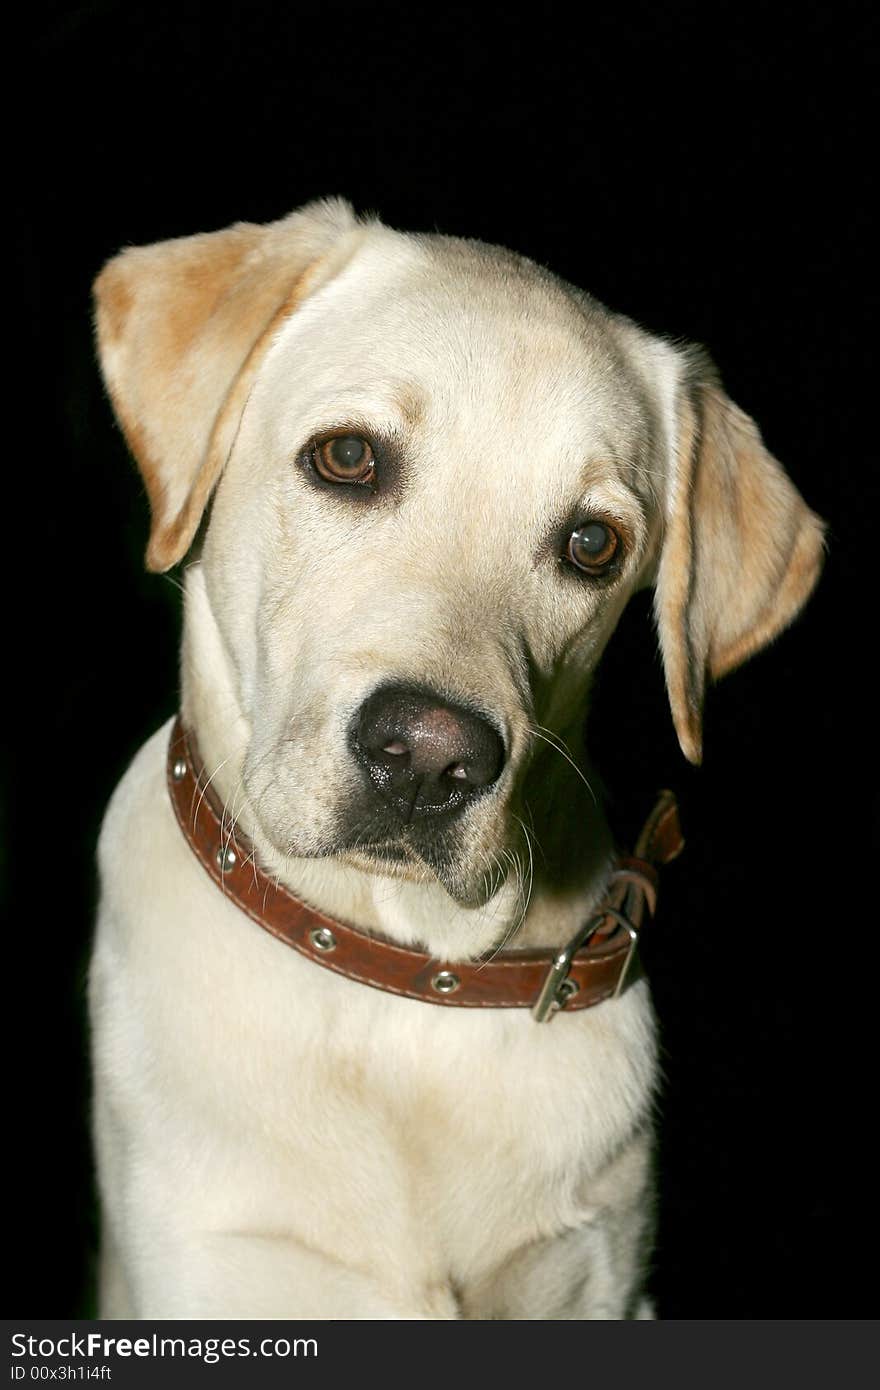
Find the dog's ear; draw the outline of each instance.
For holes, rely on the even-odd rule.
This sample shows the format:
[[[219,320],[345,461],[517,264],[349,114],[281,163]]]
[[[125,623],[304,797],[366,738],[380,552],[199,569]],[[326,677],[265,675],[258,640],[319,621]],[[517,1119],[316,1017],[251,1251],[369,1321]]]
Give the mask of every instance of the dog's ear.
[[[125,250],[106,265],[95,284],[97,338],[102,371],[118,419],[145,482],[153,517],[146,566],[153,571],[165,571],[185,556],[234,440],[247,396],[263,356],[284,320],[307,296],[345,264],[364,232],[342,199],[313,203],[279,221],[265,226],[241,223],[224,230]]]
[[[773,639],[794,618],[817,582],[824,553],[824,524],[809,509],[779,463],[766,450],[756,424],[723,393],[706,359],[693,353],[679,411],[679,440],[666,503],[665,531],[656,584],[656,612],[672,714],[682,750],[691,762],[700,763],[702,752],[702,709],[706,682],[724,675]]]

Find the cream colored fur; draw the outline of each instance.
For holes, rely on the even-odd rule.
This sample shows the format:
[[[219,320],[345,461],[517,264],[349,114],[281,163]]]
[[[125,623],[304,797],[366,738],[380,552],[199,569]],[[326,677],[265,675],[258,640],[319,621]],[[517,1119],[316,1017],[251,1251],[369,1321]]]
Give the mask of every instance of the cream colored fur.
[[[512,936],[518,946],[563,944],[602,894],[612,846],[588,784],[580,733],[592,672],[631,592],[656,582],[658,624],[674,719],[687,756],[699,759],[703,685],[773,637],[806,599],[821,565],[821,526],[698,355],[652,337],[520,257],[479,243],[397,233],[337,202],[314,204],[267,228],[247,226],[121,253],[95,286],[101,362],[116,411],[146,482],[154,518],[147,563],[160,570],[184,559],[211,497],[201,556],[186,567],[181,703],[218,793],[269,871],[322,911],[450,960],[476,957]],[[650,1233],[654,1021],[644,980],[615,1001],[537,1025],[527,1011],[436,1008],[354,984],[307,961],[259,930],[217,891],[182,840],[164,786],[168,725],[144,745],[113,797],[100,839],[102,899],[91,977],[97,1158],[103,1210],[102,1317],[617,1318],[651,1315],[640,1294]],[[510,754],[500,781],[462,816],[453,863],[434,874],[414,860],[391,876],[366,849],[340,848],[339,826],[361,779],[345,740],[351,715],[382,680],[416,681],[493,712]],[[348,502],[315,485],[297,460],[316,432],[359,427],[393,438],[401,472],[389,494]],[[626,559],[612,583],[583,581],[560,562],[559,527],[599,512],[625,536]]]

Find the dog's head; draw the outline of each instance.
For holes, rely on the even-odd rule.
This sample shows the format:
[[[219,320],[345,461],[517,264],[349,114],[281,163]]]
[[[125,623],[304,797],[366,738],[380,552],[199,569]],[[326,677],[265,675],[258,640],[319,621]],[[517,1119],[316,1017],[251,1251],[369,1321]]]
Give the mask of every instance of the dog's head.
[[[147,566],[165,571],[186,556],[211,498],[201,558],[200,622],[212,626],[229,722],[243,731],[243,783],[254,823],[277,852],[295,856],[335,855],[375,872],[437,877],[462,904],[485,899],[520,832],[526,774],[545,741],[576,737],[590,675],[629,595],[652,583],[672,713],[685,755],[700,760],[703,687],[764,645],[792,619],[816,582],[823,550],[822,527],[763,444],[755,424],[725,396],[703,354],[653,337],[518,255],[470,241],[396,233],[375,221],[357,221],[345,203],[324,201],[266,227],[248,225],[124,252],[106,267],[96,284],[99,351],[114,406],[147,486],[153,517]]]

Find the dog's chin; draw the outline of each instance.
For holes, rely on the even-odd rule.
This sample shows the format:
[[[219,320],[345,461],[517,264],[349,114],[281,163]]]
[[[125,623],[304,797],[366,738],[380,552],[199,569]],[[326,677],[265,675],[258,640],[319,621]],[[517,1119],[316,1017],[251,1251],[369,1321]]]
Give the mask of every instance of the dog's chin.
[[[341,850],[332,856],[363,872],[417,884],[439,884],[459,906],[466,908],[479,908],[487,903],[498,886],[497,881],[490,883],[485,873],[470,877],[450,858],[418,853],[406,844],[391,843],[375,846]]]

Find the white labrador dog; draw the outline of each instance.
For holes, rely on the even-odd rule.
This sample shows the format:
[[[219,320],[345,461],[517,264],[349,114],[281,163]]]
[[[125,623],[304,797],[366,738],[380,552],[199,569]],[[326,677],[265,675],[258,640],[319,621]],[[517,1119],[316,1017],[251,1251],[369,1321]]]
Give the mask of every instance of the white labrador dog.
[[[608,830],[584,783],[581,728],[592,671],[631,593],[652,584],[672,713],[685,755],[698,762],[703,688],[766,643],[799,611],[821,568],[822,527],[765,447],[753,422],[725,397],[702,353],[654,337],[518,255],[473,241],[399,233],[326,200],[266,227],[247,225],[122,252],[96,285],[100,359],[116,413],[143,475],[153,514],[147,566],[164,571],[188,555],[210,504],[197,558],[186,567],[181,710],[215,792],[268,874],[331,917],[449,962],[473,960],[509,941],[536,950],[566,943],[604,893],[611,860]],[[91,975],[97,1152],[103,1212],[102,1317],[617,1318],[652,1315],[640,1292],[650,1211],[651,1113],[657,1059],[648,986],[638,979],[617,998],[540,1024],[523,1008],[439,1008],[340,977],[263,933],[212,883],[179,830],[165,784],[168,725],[146,743],[114,795],[100,839],[102,901]],[[381,724],[380,748],[363,730]]]

